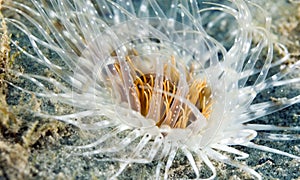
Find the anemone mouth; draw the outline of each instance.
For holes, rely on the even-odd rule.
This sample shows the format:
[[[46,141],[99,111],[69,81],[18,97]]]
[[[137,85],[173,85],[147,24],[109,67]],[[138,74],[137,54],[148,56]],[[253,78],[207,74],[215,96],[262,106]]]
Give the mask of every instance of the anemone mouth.
[[[113,63],[109,74],[114,74],[114,76],[109,77],[108,80],[112,83],[117,82],[111,78],[116,78],[123,82],[130,78],[133,82],[130,86],[129,91],[125,92],[122,88],[116,88],[119,90],[113,92],[121,97],[120,102],[128,103],[128,99],[131,99],[133,109],[142,115],[147,118],[154,119],[157,127],[168,126],[171,128],[179,128],[183,129],[189,126],[192,122],[197,120],[195,115],[193,113],[190,106],[194,106],[207,120],[212,112],[212,93],[206,80],[198,79],[194,79],[192,75],[192,69],[188,70],[184,66],[180,71],[177,67],[178,65],[176,58],[172,55],[164,61],[168,62],[162,65],[162,73],[157,73],[156,68],[152,69],[153,71],[144,72],[142,63],[137,63],[133,60],[140,56],[139,55],[138,51],[134,49],[130,49],[125,57],[125,62],[130,70],[123,72],[121,66],[120,61]],[[114,58],[118,59],[115,51],[110,54]],[[183,98],[190,103],[188,104],[182,102],[181,98]],[[151,114],[155,111],[152,109],[156,109],[156,117]],[[186,84],[183,86],[181,85],[183,80]],[[184,76],[183,76],[179,73],[184,73]],[[138,59],[141,61],[144,59]]]

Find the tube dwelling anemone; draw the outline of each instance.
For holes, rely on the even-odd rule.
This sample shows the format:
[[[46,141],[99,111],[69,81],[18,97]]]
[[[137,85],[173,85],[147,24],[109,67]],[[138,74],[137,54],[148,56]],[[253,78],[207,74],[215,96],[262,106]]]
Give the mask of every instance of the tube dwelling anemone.
[[[129,0],[109,1],[58,0],[42,1],[32,0],[27,6],[16,1],[4,3],[3,7],[19,15],[19,19],[7,17],[5,20],[10,28],[25,34],[29,40],[31,49],[26,50],[12,38],[12,46],[22,52],[27,58],[48,68],[55,76],[51,78],[36,72],[19,72],[13,69],[11,72],[32,83],[37,90],[19,86],[12,82],[6,82],[23,92],[34,94],[43,99],[49,99],[75,107],[74,113],[61,115],[44,112],[34,112],[37,116],[55,119],[71,124],[85,131],[103,132],[101,137],[92,143],[74,147],[77,155],[90,156],[97,154],[104,154],[110,157],[103,160],[120,162],[120,169],[110,177],[115,179],[132,163],[148,164],[156,160],[157,164],[154,176],[158,179],[163,175],[164,180],[168,178],[175,155],[184,154],[194,172],[194,178],[216,178],[217,170],[212,161],[223,163],[240,168],[258,179],[262,178],[260,174],[240,161],[250,155],[240,150],[235,146],[243,146],[283,155],[300,161],[300,157],[263,145],[256,144],[251,141],[261,132],[270,131],[276,141],[288,136],[274,133],[285,130],[295,132],[299,131],[299,127],[281,127],[270,124],[254,124],[254,120],[300,102],[299,93],[292,97],[254,103],[255,97],[262,92],[277,87],[286,87],[299,83],[299,79],[288,75],[293,71],[298,71],[299,63],[287,63],[290,55],[284,46],[273,41],[269,32],[270,19],[262,9],[249,1],[237,0],[220,3],[189,1],[172,1],[161,4],[154,0],[144,0],[139,3]],[[273,60],[273,44],[284,52],[282,58]],[[203,177],[200,171],[205,166],[211,170],[211,177]],[[258,21],[252,17],[252,8],[262,13]],[[223,35],[211,33],[217,28],[224,28]],[[45,49],[54,54],[55,60],[48,55]],[[288,139],[293,141],[295,137],[291,132]],[[56,87],[56,92],[49,90],[48,86]],[[271,73],[270,69],[277,70]]]

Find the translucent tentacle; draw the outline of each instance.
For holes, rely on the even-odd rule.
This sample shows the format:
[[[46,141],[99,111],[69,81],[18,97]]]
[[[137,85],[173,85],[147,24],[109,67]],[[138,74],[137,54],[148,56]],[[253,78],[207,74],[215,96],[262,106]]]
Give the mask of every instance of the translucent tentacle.
[[[210,147],[216,149],[230,153],[238,155],[239,156],[235,158],[237,159],[245,159],[249,157],[249,154],[243,152],[229,146],[221,144],[214,144]]]
[[[196,175],[197,180],[198,179],[200,175],[199,174],[199,170],[197,166],[193,156],[189,150],[184,147],[182,148],[180,148],[188,159]]]
[[[168,173],[171,166],[175,157],[177,151],[177,147],[172,146],[171,150],[168,155],[168,159],[167,160],[165,169],[164,178],[166,180],[168,179]]]
[[[260,135],[260,139],[271,141],[295,141],[300,140],[300,135],[296,133],[297,134],[284,134],[272,133],[260,132],[259,135]],[[295,130],[296,127],[291,127],[293,128],[289,129],[289,127],[285,128],[288,130]],[[298,127],[298,131],[300,131],[300,127]]]
[[[248,142],[244,144],[240,144],[247,147],[256,149],[261,150],[267,152],[269,152],[285,156],[295,159],[299,161],[300,161],[300,156],[298,156],[285,152],[281,151],[277,149],[272,148],[265,146],[261,145],[257,145],[257,144],[250,142]]]
[[[223,163],[237,167],[244,170],[246,172],[252,175],[258,179],[261,180],[262,178],[260,174],[259,174],[254,170],[249,167],[238,162],[234,160],[233,160],[226,156],[222,154],[211,149],[207,150],[209,151],[209,156],[210,156],[214,159],[218,160],[219,162],[223,162]]]
[[[259,131],[269,130],[272,131],[287,131],[285,130],[292,131],[300,131],[300,126],[287,127],[279,126],[264,124],[253,124],[249,123],[251,124],[246,124],[245,127],[248,128]]]
[[[74,119],[78,119],[86,117],[104,116],[107,114],[105,114],[101,111],[92,111],[86,110],[88,111],[77,112],[72,114],[62,115],[49,115],[41,113],[35,113],[35,115],[41,117],[46,118],[50,118],[62,121],[66,123],[71,124],[83,130],[93,130],[97,131],[101,129],[106,129],[104,128],[112,127],[118,125],[118,123],[116,122],[111,121],[107,120],[101,120],[101,121],[90,124],[85,123],[81,123],[80,121]]]
[[[87,149],[95,147],[99,145],[112,137],[113,137],[121,132],[122,132],[129,129],[129,127],[121,125],[117,127],[110,132],[104,135],[96,141],[86,145],[81,146],[77,146],[74,148],[79,149]],[[90,151],[79,154],[78,155],[88,156],[94,154],[101,153],[101,150],[97,151],[97,150],[93,151]],[[73,148],[75,147],[70,147]]]
[[[209,177],[205,179],[210,180],[211,180],[215,178],[217,174],[216,168],[215,167],[209,159],[205,151],[207,150],[204,150],[204,152],[201,150],[197,150],[196,152],[199,158],[199,159],[203,160],[204,163],[208,166],[212,173],[213,174]]]
[[[300,102],[300,95],[297,96],[289,99],[283,98],[279,99],[279,102],[274,102],[272,101],[255,104],[250,106],[250,107],[249,111],[244,113],[240,115],[240,119],[236,120],[237,121],[244,123],[249,122],[260,117],[267,115],[285,108]]]

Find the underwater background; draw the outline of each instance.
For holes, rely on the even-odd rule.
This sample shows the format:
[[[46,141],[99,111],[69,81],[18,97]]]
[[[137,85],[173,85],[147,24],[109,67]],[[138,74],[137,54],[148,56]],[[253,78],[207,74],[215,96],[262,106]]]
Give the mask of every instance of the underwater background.
[[[42,108],[48,111],[63,112],[72,111],[72,107],[66,107],[60,104],[51,103],[42,105],[38,99],[20,96],[16,89],[6,85],[1,80],[0,87],[0,175],[0,179],[105,179],[109,173],[118,168],[117,163],[101,161],[102,156],[85,157],[79,156],[70,156],[69,151],[69,145],[80,144],[83,138],[87,139],[91,134],[84,134],[72,126],[56,121],[32,116],[26,109],[37,109]],[[287,46],[292,55],[291,61],[300,59],[300,4],[295,1],[273,0],[268,0],[264,1],[257,1],[272,17],[272,31],[276,39]],[[280,155],[259,151],[254,149],[239,147],[251,156],[243,161],[262,175],[264,179],[300,179],[300,162]],[[7,27],[12,34],[5,37],[5,31],[2,23],[1,38],[1,42],[0,67],[2,68],[14,66],[18,68],[23,68],[29,71],[43,71],[40,65],[27,64],[24,60],[25,56],[16,51],[9,51],[8,43],[10,38],[18,38],[18,41],[27,44],[21,34],[13,33],[15,31]],[[268,124],[275,124],[285,126],[300,126],[300,103],[278,112],[261,118],[256,121],[262,121]],[[143,165],[133,164],[122,173],[119,179],[152,179],[156,165],[154,161],[152,164]],[[221,171],[218,172],[218,179],[253,179],[250,175],[239,169],[227,165],[215,163]],[[266,142],[270,147],[279,149],[300,156],[300,134],[298,140],[293,141],[271,142]],[[183,167],[188,166],[187,158],[178,156],[173,164],[172,171],[177,171],[177,175],[181,178],[187,179],[194,176],[192,170],[188,171]],[[298,83],[297,87],[292,87],[283,91],[279,89],[274,90],[274,95],[287,96],[300,93],[300,86]],[[0,69],[0,79],[14,79],[14,77]],[[263,144],[265,140],[263,136],[259,136],[254,140]],[[257,100],[270,97],[268,93],[264,98],[263,93]],[[52,72],[44,72],[49,74],[50,77]],[[6,13],[4,8],[2,14]],[[5,55],[9,52],[9,56]]]

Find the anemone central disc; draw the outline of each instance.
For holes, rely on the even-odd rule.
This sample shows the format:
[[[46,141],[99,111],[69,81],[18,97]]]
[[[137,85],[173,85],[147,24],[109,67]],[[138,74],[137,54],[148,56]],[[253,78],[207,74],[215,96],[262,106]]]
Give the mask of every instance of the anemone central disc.
[[[133,56],[138,56],[138,52],[135,50],[131,50],[125,58],[130,71],[128,72],[133,80],[133,83],[130,88],[128,95],[137,102],[139,107],[134,109],[140,112],[143,116],[154,119],[156,123],[156,126],[161,127],[162,125],[166,125],[172,128],[186,128],[195,118],[191,110],[190,106],[191,105],[195,106],[207,119],[210,115],[212,102],[211,95],[211,91],[206,81],[205,80],[195,79],[191,80],[188,72],[185,68],[184,72],[186,79],[184,80],[189,83],[184,87],[178,87],[180,79],[180,71],[178,71],[175,57],[171,56],[168,62],[171,63],[165,63],[163,67],[163,75],[157,75],[156,71],[149,73],[144,73],[138,65],[132,60]],[[117,73],[119,78],[123,80],[127,76],[123,74],[119,62],[114,63],[114,68]],[[190,105],[187,104],[182,102],[179,98],[183,98],[188,101]],[[116,56],[116,54],[112,52],[112,56]],[[156,116],[151,115],[156,112]]]

